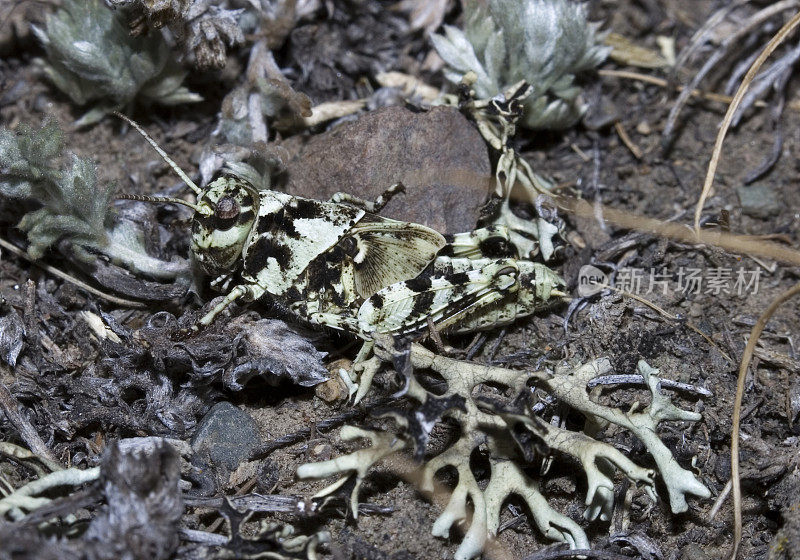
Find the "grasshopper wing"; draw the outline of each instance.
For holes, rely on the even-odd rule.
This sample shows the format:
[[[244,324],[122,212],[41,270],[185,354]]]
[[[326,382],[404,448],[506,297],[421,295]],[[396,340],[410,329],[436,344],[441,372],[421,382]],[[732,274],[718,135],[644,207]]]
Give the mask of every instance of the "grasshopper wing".
[[[427,328],[429,319],[438,327],[444,329],[454,324],[461,318],[501,299],[516,289],[518,269],[513,259],[497,259],[479,269],[433,277],[426,273],[410,280],[396,283],[378,291],[361,306],[358,313],[359,328],[365,333],[377,332],[398,335],[418,333]]]
[[[441,234],[422,225],[369,216],[372,220],[359,222],[347,235],[355,241],[350,243],[353,247],[352,262],[355,288],[358,295],[366,299],[385,287],[418,276],[436,256],[438,252],[445,244],[445,239]]]

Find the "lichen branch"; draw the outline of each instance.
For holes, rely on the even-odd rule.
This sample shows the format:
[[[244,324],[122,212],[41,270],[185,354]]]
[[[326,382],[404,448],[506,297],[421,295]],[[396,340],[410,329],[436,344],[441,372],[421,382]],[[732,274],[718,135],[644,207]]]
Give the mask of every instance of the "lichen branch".
[[[422,459],[431,425],[443,417],[460,424],[460,437],[444,451],[422,463],[418,482],[421,492],[434,493],[436,474],[446,468],[454,468],[458,478],[447,503],[431,529],[434,536],[447,537],[454,526],[467,526],[455,558],[465,560],[478,556],[497,534],[501,507],[511,495],[521,496],[530,509],[532,522],[549,538],[567,543],[573,548],[586,549],[590,543],[580,525],[552,509],[540,491],[538,481],[529,475],[530,468],[554,451],[576,458],[587,478],[585,519],[609,521],[613,513],[614,486],[611,475],[615,467],[655,499],[655,471],[637,465],[619,450],[582,432],[560,428],[536,416],[529,406],[520,408],[527,398],[517,399],[508,404],[476,396],[475,388],[483,384],[508,388],[507,394],[529,396],[532,384],[582,413],[590,423],[610,422],[634,432],[652,455],[667,487],[673,512],[687,510],[686,495],[709,497],[709,491],[691,473],[681,468],[655,431],[661,421],[698,421],[699,414],[678,408],[659,390],[659,371],[640,361],[638,370],[653,396],[650,405],[640,411],[624,411],[592,401],[586,389],[591,380],[611,370],[608,359],[600,359],[552,374],[540,371],[525,371],[465,362],[434,354],[418,344],[411,344],[407,355],[413,371],[404,396],[420,405],[412,410],[394,409],[379,415],[395,419],[398,428],[384,432],[370,431],[349,427],[342,429],[342,438],[368,437],[372,446],[326,462],[300,466],[298,476],[320,478],[348,472],[348,477],[327,488],[323,494],[339,489],[354,472],[357,483],[350,497],[352,512],[357,513],[359,487],[368,470],[380,459],[403,449],[416,449],[415,458]],[[359,380],[368,386],[379,367],[379,361],[391,362],[396,353],[391,339],[377,338],[373,346],[374,356],[361,362],[368,378]],[[433,395],[416,379],[414,371],[429,369],[442,376],[448,386],[444,394]],[[485,489],[470,466],[470,458],[478,447],[488,458],[492,469]],[[367,393],[362,384],[358,394]]]

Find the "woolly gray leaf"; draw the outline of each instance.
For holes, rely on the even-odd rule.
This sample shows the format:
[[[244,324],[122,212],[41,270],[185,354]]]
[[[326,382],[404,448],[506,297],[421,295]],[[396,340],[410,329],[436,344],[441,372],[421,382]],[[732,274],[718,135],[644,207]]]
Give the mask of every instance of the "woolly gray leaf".
[[[286,378],[297,384],[304,386],[314,386],[328,379],[328,372],[322,363],[325,353],[319,351],[305,338],[282,321],[265,319],[247,325],[237,337],[245,346],[245,359],[225,374],[223,380],[226,386],[235,391],[241,390],[246,382],[254,376],[262,376],[268,383],[275,384]]]
[[[484,54],[485,65],[488,78],[491,83],[499,83],[506,55],[506,48],[503,31],[501,30],[489,36]]]
[[[443,25],[446,36],[436,35],[431,35],[431,41],[441,57],[453,68],[462,72],[466,72],[480,65],[474,55],[474,50],[460,30],[450,25]],[[458,47],[467,44],[465,49]]]
[[[495,33],[497,29],[495,22],[490,15],[486,2],[479,0],[465,0],[464,4],[465,16],[465,26],[464,33],[476,52],[482,52],[485,50],[489,37]]]
[[[0,357],[4,362],[13,367],[15,366],[18,357],[23,347],[23,339],[25,332],[23,321],[16,312],[12,309],[8,314],[0,318]]]
[[[63,143],[63,134],[54,121],[48,121],[40,130],[34,130],[24,124],[20,126],[17,135],[5,129],[0,129],[0,194],[13,198],[21,198],[46,195],[46,187],[49,183],[60,179],[60,172],[53,167],[53,160],[61,154]]]
[[[169,50],[160,34],[154,32],[146,37],[133,37],[114,13],[97,0],[66,0],[61,10],[47,16],[45,29],[34,29],[35,33],[47,52],[47,61],[43,69],[54,85],[63,91],[76,103],[81,105],[94,101],[101,101],[93,111],[83,116],[79,123],[83,125],[97,122],[102,112],[126,107],[137,99],[141,102],[171,105],[199,101],[200,97],[179,86],[185,74],[171,57]]]

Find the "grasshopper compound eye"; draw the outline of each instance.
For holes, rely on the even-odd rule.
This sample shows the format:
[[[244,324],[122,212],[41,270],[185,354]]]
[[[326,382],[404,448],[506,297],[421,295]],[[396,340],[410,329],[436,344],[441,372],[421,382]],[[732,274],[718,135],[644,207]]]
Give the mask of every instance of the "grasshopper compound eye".
[[[232,196],[224,196],[217,204],[215,210],[215,216],[220,220],[227,221],[236,219],[240,213],[240,207],[237,201]]]

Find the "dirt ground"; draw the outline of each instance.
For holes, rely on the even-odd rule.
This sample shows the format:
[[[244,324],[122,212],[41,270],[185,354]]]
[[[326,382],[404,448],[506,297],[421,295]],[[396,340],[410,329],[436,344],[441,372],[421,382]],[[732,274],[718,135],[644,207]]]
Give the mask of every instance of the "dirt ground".
[[[713,494],[709,500],[692,499],[687,514],[671,514],[663,487],[655,505],[616,475],[618,504],[629,498],[624,515],[619,507],[610,523],[583,521],[585,478],[568,459],[556,457],[542,483],[552,507],[582,524],[600,558],[632,557],[695,560],[723,558],[731,548],[733,513],[729,497],[712,517],[712,507],[730,478],[730,427],[739,361],[752,325],[772,300],[798,281],[798,268],[703,246],[694,246],[601,226],[596,221],[565,216],[567,231],[577,233],[585,246],[568,245],[552,266],[563,275],[574,295],[578,269],[591,261],[638,269],[665,274],[667,288],[639,293],[680,320],[670,320],[638,301],[613,294],[589,299],[572,313],[565,305],[513,325],[503,335],[493,331],[475,359],[523,368],[568,359],[580,362],[607,355],[618,372],[632,372],[639,358],[660,369],[664,377],[711,390],[712,398],[675,392],[679,406],[703,413],[700,423],[664,423],[659,434],[683,467],[692,469]],[[90,369],[99,385],[112,379],[107,351],[77,316],[82,310],[105,311],[127,328],[136,330],[161,310],[178,316],[198,303],[190,299],[128,311],[74,288],[23,259],[3,252],[0,264],[0,301],[21,315],[36,310],[25,322],[40,335],[28,338],[18,368],[0,368],[0,378],[29,413],[30,420],[62,463],[82,467],[95,465],[107,441],[122,437],[161,435],[188,441],[201,418],[215,402],[228,401],[251,414],[262,442],[269,442],[348,411],[346,404],[321,400],[313,389],[285,383],[275,387],[259,382],[237,393],[217,384],[193,393],[192,418],[182,418],[182,427],[155,429],[142,387],[131,387],[120,397],[131,410],[116,410],[113,401],[93,418],[78,419],[71,413],[92,399],[92,385],[69,385]],[[593,130],[583,125],[562,133],[521,133],[524,152],[534,169],[585,199],[648,217],[690,224],[725,105],[711,101],[690,103],[684,110],[676,140],[669,152],[662,149],[660,133],[676,95],[671,90],[623,78],[597,77],[586,88],[587,100],[617,118],[643,156],[637,159],[612,125]],[[766,559],[787,512],[800,504],[799,453],[800,372],[798,303],[790,301],[777,312],[763,334],[746,386],[743,409],[741,456],[744,526],[740,558]],[[800,117],[795,76],[789,84],[781,128],[784,140],[780,158],[769,172],[746,188],[742,178],[768,156],[775,134],[765,109],[756,110],[727,136],[713,194],[703,211],[713,222],[726,212],[731,232],[762,235],[780,234],[791,247],[800,244]],[[357,521],[336,516],[299,520],[288,513],[275,516],[301,530],[330,529],[335,558],[450,558],[461,540],[455,531],[448,541],[431,536],[430,527],[440,512],[411,486],[380,466],[366,480],[361,501],[394,509],[389,513],[362,514]],[[118,192],[148,193],[168,189],[179,182],[136,133],[122,131],[119,123],[108,117],[94,127],[67,131],[68,150],[96,161],[100,183],[116,182]],[[657,35],[673,36],[679,50],[719,3],[693,0],[644,1],[592,2],[592,15],[614,31],[655,50]],[[294,472],[301,463],[335,456],[352,449],[332,431],[320,431],[243,466],[222,491],[230,495],[253,490],[282,495],[309,496],[331,481],[297,481]],[[220,100],[231,79],[228,71],[218,81],[193,76],[188,85],[207,99],[192,108],[159,109],[134,115],[183,169],[195,170],[205,138],[213,129]],[[38,126],[51,115],[65,126],[83,113],[37,75],[33,59],[43,53],[31,40],[0,61],[1,98],[21,81],[26,87],[0,107],[0,124],[12,130],[22,123]],[[676,289],[683,271],[699,269],[705,279],[719,271],[759,273],[758,286],[743,290],[682,292]],[[522,559],[551,544],[525,521],[501,532],[497,542]],[[654,464],[641,444],[622,430],[610,430],[602,436],[643,466]],[[328,334],[316,338],[316,347],[335,356],[353,357],[355,350],[346,337]],[[1,236],[22,246],[24,237],[12,227],[16,209],[0,200]],[[0,460],[0,473],[18,487],[33,474],[16,463]],[[169,252],[187,251],[188,234],[171,216]],[[217,518],[197,508],[183,520],[188,528],[208,530]],[[744,210],[738,189],[760,189],[759,210]],[[55,250],[43,261],[81,277]],[[605,390],[604,397],[629,406],[636,396]],[[20,441],[11,424],[1,420],[0,440]],[[185,374],[165,381],[176,396],[187,381]],[[435,429],[431,446],[448,438],[447,427]],[[510,521],[523,508],[505,508],[500,524]],[[453,336],[448,343],[464,348],[471,339]],[[139,426],[125,424],[131,411],[142,417]],[[270,308],[256,304],[249,308],[268,317]],[[679,79],[683,80],[702,63],[694,61]],[[28,281],[34,281],[36,295],[31,303]],[[441,77],[426,75],[425,79],[442,86]],[[357,185],[342,185],[343,189],[362,194]],[[602,68],[620,68],[609,60]]]

